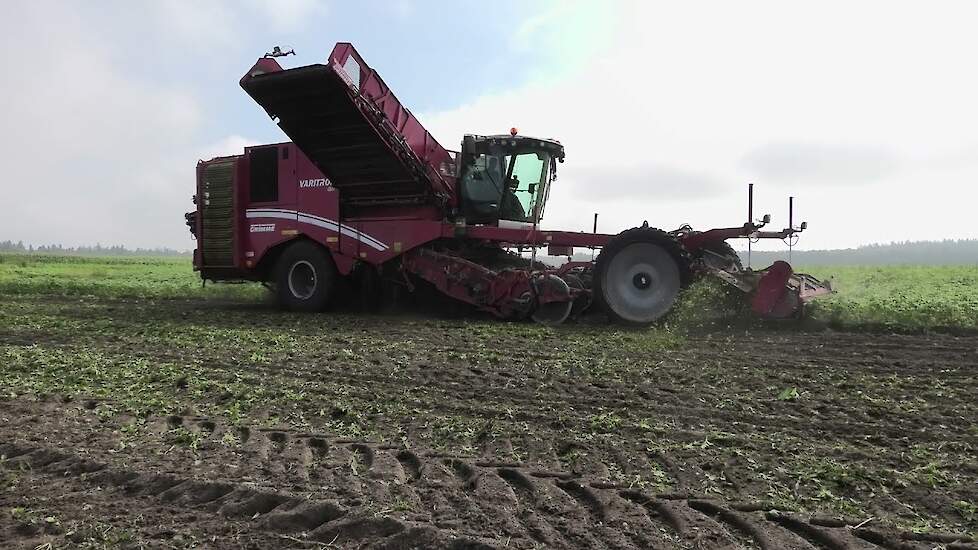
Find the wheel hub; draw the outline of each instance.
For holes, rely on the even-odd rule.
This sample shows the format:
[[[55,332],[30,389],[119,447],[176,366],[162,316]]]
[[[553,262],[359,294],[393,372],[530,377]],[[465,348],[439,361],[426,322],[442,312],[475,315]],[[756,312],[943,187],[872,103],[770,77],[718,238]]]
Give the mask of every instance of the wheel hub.
[[[315,269],[309,261],[301,260],[294,263],[290,268],[288,278],[288,283],[290,291],[296,298],[303,300],[309,299],[315,293],[317,282],[317,278]]]
[[[635,274],[632,281],[635,287],[640,290],[646,290],[650,287],[652,283],[652,279],[651,275],[643,271]]]

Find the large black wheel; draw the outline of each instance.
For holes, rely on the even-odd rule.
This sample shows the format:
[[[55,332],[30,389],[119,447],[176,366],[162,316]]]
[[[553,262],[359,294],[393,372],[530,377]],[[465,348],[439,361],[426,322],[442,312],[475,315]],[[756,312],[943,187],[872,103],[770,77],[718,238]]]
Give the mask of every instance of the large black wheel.
[[[594,298],[615,322],[632,325],[647,325],[659,319],[672,308],[682,288],[689,280],[689,259],[683,248],[672,235],[654,228],[642,227],[624,231],[615,237],[604,247],[595,264],[595,274],[593,282]]]
[[[276,273],[276,287],[280,304],[289,310],[311,312],[323,310],[330,302],[333,297],[337,279],[337,271],[334,263],[327,250],[312,242],[303,240],[293,244],[286,249],[278,261]]]

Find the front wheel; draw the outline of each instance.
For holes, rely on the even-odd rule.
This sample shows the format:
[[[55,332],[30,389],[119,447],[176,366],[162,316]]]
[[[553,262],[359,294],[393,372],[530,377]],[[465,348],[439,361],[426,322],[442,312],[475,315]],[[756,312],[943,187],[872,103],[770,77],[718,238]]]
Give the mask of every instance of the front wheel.
[[[328,252],[318,245],[309,241],[298,241],[287,248],[278,261],[276,277],[276,288],[280,304],[289,310],[311,312],[324,310],[333,296],[337,277],[336,267]]]
[[[647,325],[659,319],[672,308],[689,275],[689,266],[687,256],[679,243],[669,234],[657,229],[643,227],[625,231],[614,238],[604,247],[595,264],[594,297],[613,320],[624,324],[635,325]]]

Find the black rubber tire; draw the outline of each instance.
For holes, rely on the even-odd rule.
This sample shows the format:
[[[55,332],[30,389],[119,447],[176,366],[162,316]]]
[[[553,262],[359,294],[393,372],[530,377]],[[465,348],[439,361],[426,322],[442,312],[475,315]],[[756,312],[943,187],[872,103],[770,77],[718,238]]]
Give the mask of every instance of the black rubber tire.
[[[691,276],[689,256],[675,237],[662,230],[646,227],[640,227],[627,230],[612,238],[603,248],[595,263],[593,283],[593,296],[595,301],[607,314],[612,321],[620,324],[636,326],[646,326],[652,324],[666,314],[674,305],[680,290],[688,284]],[[608,280],[614,259],[637,245],[646,250],[654,252],[662,258],[669,257],[675,265],[675,269],[663,274],[664,279],[670,279],[661,286],[666,294],[649,309],[647,315],[637,314],[625,311],[621,306],[616,306],[613,287]]]
[[[338,274],[334,261],[328,251],[312,241],[300,240],[287,248],[280,257],[276,266],[276,287],[279,303],[283,308],[294,311],[315,312],[324,310],[334,298]],[[301,277],[301,273],[310,273],[312,277]]]

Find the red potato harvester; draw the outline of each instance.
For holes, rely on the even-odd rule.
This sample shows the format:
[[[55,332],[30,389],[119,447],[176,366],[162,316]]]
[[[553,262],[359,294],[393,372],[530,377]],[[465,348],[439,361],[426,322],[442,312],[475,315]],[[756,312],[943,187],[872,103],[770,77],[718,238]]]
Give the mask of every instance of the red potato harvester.
[[[414,291],[423,280],[443,294],[503,318],[529,317],[544,324],[557,324],[590,308],[600,308],[615,322],[641,326],[658,320],[672,308],[682,288],[700,277],[715,276],[746,293],[755,314],[767,318],[797,317],[808,300],[831,291],[828,286],[780,261],[763,270],[745,269],[727,239],[791,239],[807,227],[805,223],[774,232],[762,230],[771,218],[752,219],[753,186],[751,186],[747,221],[742,226],[696,231],[686,226],[671,232],[650,227],[647,223],[615,235],[539,229],[539,223],[565,152],[561,142],[520,135],[514,127],[508,135],[464,135],[459,152],[446,150],[397,99],[387,85],[349,43],[337,43],[325,63],[286,69],[275,59],[284,55],[278,48],[256,62],[239,84],[278,124],[292,142],[249,147],[240,155],[201,161],[197,167],[196,210],[185,217],[198,242],[193,265],[205,281],[261,281],[274,288],[283,307],[309,312],[324,309],[335,298],[344,277],[375,300],[386,300],[400,290]],[[535,261],[536,251],[546,246],[550,256],[567,256],[568,262],[554,268]],[[571,261],[576,249],[601,249],[595,261]],[[531,250],[531,260],[512,250]]]

